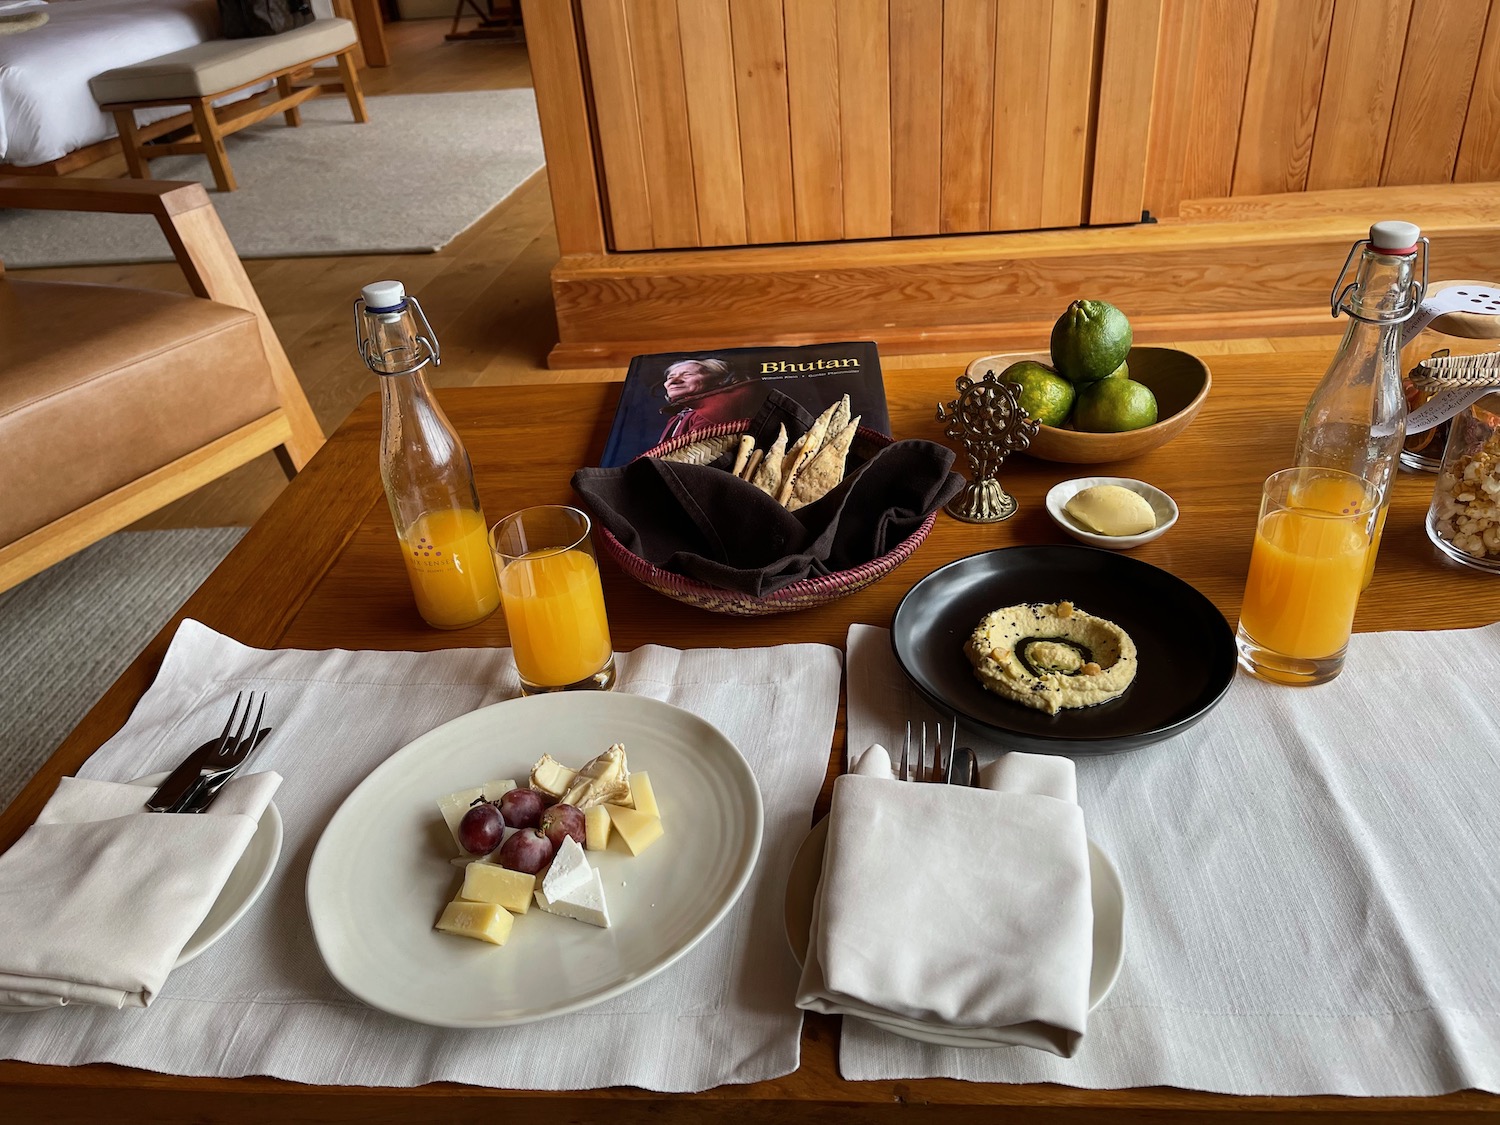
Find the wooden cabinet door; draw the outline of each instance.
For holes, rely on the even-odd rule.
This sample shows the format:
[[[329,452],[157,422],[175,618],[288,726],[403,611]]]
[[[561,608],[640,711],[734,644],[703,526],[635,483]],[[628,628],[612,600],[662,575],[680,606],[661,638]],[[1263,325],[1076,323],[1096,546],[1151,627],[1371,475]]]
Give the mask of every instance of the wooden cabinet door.
[[[1104,88],[1096,72],[1102,0],[580,0],[594,127],[613,250],[807,242],[1075,226],[1087,221],[1090,205],[1124,213],[1132,189],[1137,220],[1144,175],[1144,128],[1111,127],[1110,168],[1137,163],[1112,191],[1089,198],[1093,100],[1107,89],[1119,89],[1114,120],[1148,116],[1156,23],[1141,32],[1139,16],[1155,21],[1161,0],[1111,0],[1109,19],[1132,32],[1117,58],[1105,52]],[[1148,39],[1144,62],[1133,54]]]

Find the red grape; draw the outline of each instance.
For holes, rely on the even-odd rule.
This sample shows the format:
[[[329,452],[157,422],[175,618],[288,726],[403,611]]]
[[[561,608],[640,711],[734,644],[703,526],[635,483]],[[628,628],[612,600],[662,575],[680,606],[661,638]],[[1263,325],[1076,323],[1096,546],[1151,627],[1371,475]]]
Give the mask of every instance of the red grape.
[[[500,866],[516,871],[535,875],[553,859],[554,846],[548,838],[536,829],[517,831],[507,839],[500,849],[497,857]]]
[[[458,838],[461,847],[470,854],[481,855],[488,853],[500,845],[505,825],[500,811],[494,803],[484,802],[471,807],[459,823]]]
[[[541,817],[540,830],[551,842],[555,849],[560,849],[564,839],[570,836],[581,846],[586,843],[585,818],[582,812],[572,805],[558,803],[547,808]]]
[[[500,799],[499,808],[505,822],[509,827],[517,829],[537,827],[545,804],[543,795],[529,788],[518,788],[507,791]]]

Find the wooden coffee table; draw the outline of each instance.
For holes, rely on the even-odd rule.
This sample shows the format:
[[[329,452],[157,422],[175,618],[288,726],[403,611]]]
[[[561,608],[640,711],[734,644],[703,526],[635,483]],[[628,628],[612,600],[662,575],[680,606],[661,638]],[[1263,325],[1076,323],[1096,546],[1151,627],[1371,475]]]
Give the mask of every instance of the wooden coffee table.
[[[1010,1086],[948,1080],[844,1082],[837,1071],[838,1019],[809,1014],[804,1025],[801,1068],[780,1080],[671,1096],[633,1089],[551,1093],[499,1090],[439,1083],[413,1089],[317,1087],[258,1077],[231,1080],[176,1077],[104,1065],[59,1068],[0,1061],[0,1119],[21,1121],[306,1121],[483,1120],[693,1122],[715,1115],[738,1122],[902,1121],[1193,1122],[1204,1120],[1413,1123],[1500,1120],[1500,1097],[1469,1092],[1436,1098],[1232,1097],[1161,1088],[1095,1091],[1048,1085]],[[1001,476],[1022,507],[1006,524],[972,527],[943,516],[913,559],[877,585],[821,609],[758,619],[728,618],[682,607],[647,591],[605,563],[605,592],[616,645],[624,651],[646,643],[743,647],[812,640],[842,647],[850,622],[887,624],[898,600],[919,578],[952,559],[1006,545],[1068,541],[1046,516],[1041,497],[1058,480],[1113,471],[1166,488],[1183,510],[1177,527],[1134,555],[1189,580],[1236,620],[1263,478],[1289,461],[1301,408],[1328,362],[1326,351],[1212,358],[1215,388],[1200,418],[1175,443],[1121,466],[1066,466],[1014,459]],[[378,477],[379,403],[372,397],[356,411],[181,611],[253,647],[416,649],[507,644],[502,616],[456,634],[427,629],[415,612]],[[468,444],[489,518],[530,504],[571,501],[571,469],[597,462],[620,390],[617,383],[450,390],[439,397]],[[1500,585],[1483,574],[1446,562],[1426,539],[1423,522],[1434,478],[1400,474],[1376,576],[1359,609],[1359,630],[1472,627],[1500,619]],[[175,619],[112,688],[0,819],[0,847],[8,847],[35,818],[60,776],[70,774],[123,723],[149,684],[176,626]],[[953,397],[957,369],[888,372],[887,389],[896,436],[941,439],[934,406]],[[818,810],[824,808],[843,748],[842,721]]]

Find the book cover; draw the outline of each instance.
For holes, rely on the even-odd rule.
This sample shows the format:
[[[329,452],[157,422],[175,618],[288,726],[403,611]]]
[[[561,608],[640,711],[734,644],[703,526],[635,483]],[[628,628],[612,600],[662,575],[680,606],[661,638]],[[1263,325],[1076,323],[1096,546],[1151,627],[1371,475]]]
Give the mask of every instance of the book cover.
[[[890,425],[876,345],[871,340],[786,347],[740,348],[642,355],[632,358],[600,466],[608,468],[622,465],[666,439],[722,422],[753,417],[772,389],[786,393],[816,415],[848,393],[853,413],[861,416],[861,425],[889,435]]]

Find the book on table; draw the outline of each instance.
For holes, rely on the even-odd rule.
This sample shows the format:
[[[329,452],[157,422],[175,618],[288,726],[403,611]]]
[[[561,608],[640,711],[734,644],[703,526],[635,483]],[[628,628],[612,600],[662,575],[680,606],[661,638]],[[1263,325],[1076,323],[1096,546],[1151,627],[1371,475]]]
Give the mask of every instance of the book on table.
[[[797,346],[718,349],[641,355],[631,361],[600,466],[608,468],[622,465],[671,437],[697,431],[719,423],[752,418],[773,389],[786,394],[816,415],[848,393],[853,414],[861,416],[861,424],[889,436],[890,424],[876,344],[870,340]]]

